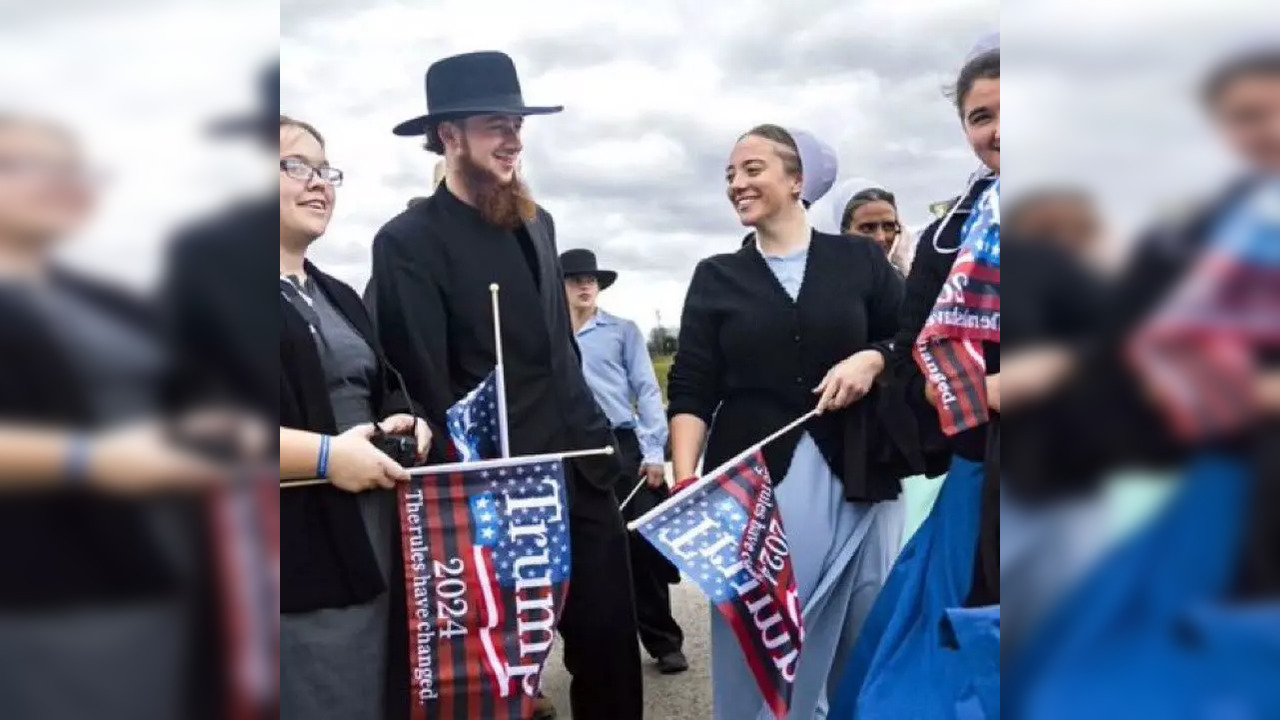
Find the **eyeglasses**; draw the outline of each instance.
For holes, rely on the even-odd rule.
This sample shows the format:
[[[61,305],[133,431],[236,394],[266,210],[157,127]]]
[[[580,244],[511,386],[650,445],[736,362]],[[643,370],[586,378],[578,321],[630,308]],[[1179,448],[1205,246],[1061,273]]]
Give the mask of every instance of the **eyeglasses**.
[[[315,167],[300,158],[290,157],[280,160],[280,169],[290,178],[308,183],[317,176],[323,181],[334,187],[342,186],[344,175],[342,171],[328,166]]]
[[[882,222],[866,222],[855,225],[854,229],[858,234],[867,235],[874,234],[878,229],[889,235],[897,234],[901,228],[900,223],[893,221],[884,221]]]

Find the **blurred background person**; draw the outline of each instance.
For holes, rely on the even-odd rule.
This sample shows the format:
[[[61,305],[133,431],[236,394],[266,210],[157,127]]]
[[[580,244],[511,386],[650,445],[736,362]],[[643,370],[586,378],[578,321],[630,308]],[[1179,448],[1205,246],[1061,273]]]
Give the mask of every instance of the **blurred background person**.
[[[190,675],[204,651],[198,631],[210,625],[193,594],[202,587],[200,537],[190,524],[193,496],[180,491],[201,488],[221,478],[221,470],[178,446],[176,428],[160,421],[173,364],[152,307],[119,288],[59,266],[53,254],[87,222],[96,204],[100,181],[71,132],[43,119],[2,115],[0,122],[0,341],[0,489],[0,577],[0,716],[24,720],[96,717],[111,720],[194,717],[209,704],[209,685]]]
[[[308,249],[327,229],[343,173],[329,164],[320,132],[306,122],[279,116],[280,189],[279,204],[280,411],[280,478],[323,478],[330,483],[281,490],[280,527],[281,536],[280,665],[282,718],[377,720],[397,714],[390,708],[409,703],[406,655],[408,646],[401,548],[394,489],[398,481],[408,481],[408,471],[369,441],[379,432],[415,436],[419,461],[423,459],[432,436],[425,423],[406,411],[412,409],[377,342],[369,316],[355,290],[319,270],[305,258]]]
[[[855,234],[870,237],[884,250],[893,265],[905,277],[909,272],[915,249],[915,239],[900,219],[895,196],[890,191],[880,188],[867,188],[857,192],[845,203],[841,216],[840,226],[842,234]]]
[[[1104,226],[1097,205],[1090,194],[1082,189],[1062,187],[1033,190],[1011,201],[1003,214],[1005,225],[1011,237],[1051,243],[1083,261],[1092,262],[1102,250]]]
[[[560,255],[568,307],[582,358],[584,375],[601,408],[610,419],[627,478],[614,488],[619,501],[629,501],[623,512],[624,521],[634,521],[670,496],[666,480],[665,459],[668,432],[661,390],[641,331],[633,321],[609,314],[598,306],[599,295],[617,280],[617,272],[599,268],[594,252],[576,248]],[[688,670],[688,661],[683,652],[684,632],[672,615],[669,585],[680,582],[679,570],[636,531],[629,531],[629,543],[640,640],[661,674],[676,674]],[[645,483],[631,496],[636,481],[631,479],[633,474]]]
[[[177,390],[183,401],[218,401],[254,412],[270,427],[279,409],[270,399],[276,393],[277,362],[272,349],[276,343],[277,327],[274,319],[260,310],[271,301],[271,281],[264,268],[269,267],[271,243],[278,223],[278,207],[269,194],[264,193],[236,201],[228,208],[179,228],[171,244],[162,292],[162,302],[184,375]],[[275,126],[279,102],[279,66],[277,61],[261,70],[256,82],[257,106],[251,113],[223,118],[208,128],[214,139],[252,143],[265,159],[273,156],[278,141]]]

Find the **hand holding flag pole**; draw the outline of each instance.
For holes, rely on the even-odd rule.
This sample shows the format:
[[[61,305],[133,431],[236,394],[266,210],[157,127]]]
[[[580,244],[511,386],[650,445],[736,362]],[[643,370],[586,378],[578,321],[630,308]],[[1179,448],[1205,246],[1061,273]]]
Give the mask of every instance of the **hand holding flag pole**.
[[[517,464],[525,464],[551,462],[566,459],[599,455],[611,455],[614,451],[611,445],[605,447],[554,453],[546,453],[523,456],[464,462],[408,468],[408,474],[412,477],[431,475],[441,475],[450,473],[499,468]],[[331,480],[316,478],[283,482],[279,485],[283,489],[328,484]]]
[[[761,448],[798,427],[819,414],[819,409],[815,408],[784,426],[762,440],[729,459],[710,472],[702,476],[643,515],[627,525],[628,530],[633,530],[652,517],[658,515],[692,492],[705,486],[727,470],[738,464]],[[644,482],[643,477],[621,505],[620,509],[625,508]]]

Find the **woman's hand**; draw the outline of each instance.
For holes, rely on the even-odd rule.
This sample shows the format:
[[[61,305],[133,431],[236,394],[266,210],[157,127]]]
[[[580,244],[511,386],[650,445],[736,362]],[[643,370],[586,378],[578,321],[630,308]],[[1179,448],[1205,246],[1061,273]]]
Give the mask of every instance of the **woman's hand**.
[[[432,434],[426,422],[408,414],[395,414],[386,418],[379,424],[384,432],[389,434],[404,435],[413,434],[417,444],[417,459],[421,461],[425,460],[432,438]]]
[[[1024,405],[1043,398],[1061,386],[1070,374],[1075,364],[1075,359],[1071,352],[1063,347],[1049,345],[1014,352],[1001,356],[1001,374],[992,377],[997,377],[994,396],[997,404],[991,408],[999,412],[1002,390],[1008,390],[1012,401],[1017,405]],[[1008,377],[1009,388],[1003,388],[1000,376]],[[992,395],[989,381],[987,394]]]
[[[85,448],[86,462],[84,468],[89,484],[106,490],[130,493],[198,487],[214,483],[222,479],[224,474],[219,468],[194,454],[178,447],[170,441],[165,428],[159,424],[147,423],[108,432],[94,437]]]
[[[671,488],[671,495],[676,495],[691,485],[699,479],[697,475],[691,475],[679,481]]]
[[[987,399],[987,403],[989,410],[997,413],[1001,412],[1001,376],[998,372],[997,374],[985,376],[985,388]]]
[[[840,410],[865,396],[884,367],[884,357],[880,352],[873,350],[864,350],[853,355],[832,368],[813,392],[820,395],[817,406],[819,414],[828,411]]]
[[[1280,370],[1262,371],[1258,376],[1256,383],[1258,403],[1263,414],[1267,416],[1280,416]]]
[[[375,431],[374,425],[370,423],[354,427],[331,440],[329,462],[327,475],[332,484],[348,492],[360,492],[378,488],[393,489],[398,481],[408,481],[409,472],[369,442]]]

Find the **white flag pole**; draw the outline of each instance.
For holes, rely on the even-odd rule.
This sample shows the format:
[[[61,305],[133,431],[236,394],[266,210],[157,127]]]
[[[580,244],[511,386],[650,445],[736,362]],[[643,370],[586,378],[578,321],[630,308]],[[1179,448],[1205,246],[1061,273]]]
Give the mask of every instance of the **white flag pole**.
[[[467,462],[445,464],[408,468],[407,472],[411,477],[503,468],[521,464],[552,462],[579,457],[613,454],[614,450],[611,445],[598,448],[550,453]],[[282,482],[279,487],[284,488],[302,487],[326,484],[332,482],[327,479],[312,478],[303,480]]]
[[[499,287],[498,283],[492,283],[489,287],[491,295],[496,363],[495,371],[496,375],[498,415],[501,457],[506,458],[510,457],[504,364],[502,338],[499,308]]]
[[[764,446],[801,425],[819,414],[816,408],[787,424],[770,435],[729,459],[691,484],[627,525],[628,530],[635,530],[654,516],[659,514],[671,505],[688,495],[704,487],[732,467]]]
[[[642,475],[637,483],[619,506],[620,511],[624,510],[641,488],[647,482],[647,477]]]

